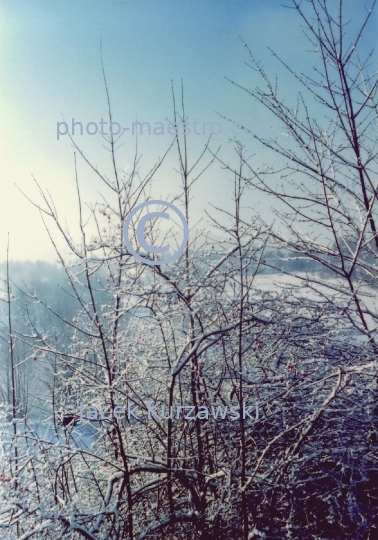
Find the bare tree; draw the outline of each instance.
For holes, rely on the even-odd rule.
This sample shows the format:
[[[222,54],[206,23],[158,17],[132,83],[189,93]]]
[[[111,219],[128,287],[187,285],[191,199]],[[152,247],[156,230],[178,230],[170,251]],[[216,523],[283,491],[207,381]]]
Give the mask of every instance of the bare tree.
[[[270,196],[277,219],[271,237],[278,256],[284,259],[284,265],[275,261],[266,264],[287,275],[280,282],[299,311],[307,311],[306,317],[314,328],[322,323],[324,335],[316,338],[316,346],[290,361],[290,373],[296,377],[317,375],[313,383],[318,384],[321,377],[334,377],[337,382],[324,402],[309,414],[306,428],[297,430],[296,451],[299,462],[291,453],[291,475],[287,476],[288,498],[283,497],[281,484],[289,462],[284,463],[272,497],[269,531],[272,535],[281,519],[291,537],[297,537],[298,527],[304,527],[302,534],[341,537],[348,534],[360,538],[373,538],[376,530],[376,511],[369,507],[375,492],[374,461],[376,457],[377,343],[378,236],[377,231],[377,70],[372,69],[373,51],[362,59],[359,50],[376,4],[372,2],[359,28],[355,29],[344,14],[344,1],[310,0],[300,2],[293,0],[292,8],[301,20],[315,57],[313,75],[298,73],[278,54],[271,50],[274,58],[286,68],[300,88],[296,102],[292,107],[280,95],[278,81],[271,82],[266,71],[246,43],[250,65],[264,85],[251,90],[231,81],[248,93],[281,122],[281,134],[269,139],[250,131],[252,137],[275,155],[277,166],[268,165],[259,171],[248,158],[244,160],[245,172],[243,177],[250,187]],[[309,444],[315,431],[318,435],[318,448],[301,453],[300,446]],[[308,271],[293,271],[293,261],[308,261]],[[320,485],[309,472],[317,470],[329,478]],[[326,447],[338,448],[340,457],[326,456]],[[278,508],[276,503],[281,496],[288,505],[288,513]],[[309,486],[306,494],[298,495],[297,481]],[[323,359],[320,365],[313,365],[311,354]],[[332,424],[336,427],[329,440],[326,429]],[[344,488],[333,492],[338,477]],[[321,496],[329,501],[325,506],[319,503]],[[299,507],[307,499],[304,509]],[[302,401],[296,396],[296,405]],[[306,342],[311,333],[307,330]]]
[[[34,349],[50,368],[50,433],[43,433],[29,423],[18,432],[18,474],[9,468],[15,462],[0,454],[0,528],[21,540],[30,538],[145,539],[316,538],[374,538],[377,524],[376,307],[377,248],[375,166],[376,79],[366,75],[366,64],[353,61],[370,12],[350,47],[346,49],[342,7],[322,0],[292,3],[303,20],[320,57],[317,82],[298,75],[296,79],[327,113],[327,128],[310,115],[310,106],[301,95],[293,110],[282,102],[265,72],[249,51],[251,63],[268,88],[249,92],[280,119],[289,135],[271,140],[254,133],[254,138],[285,159],[281,168],[256,171],[248,158],[248,150],[237,142],[235,165],[226,164],[218,149],[211,153],[209,139],[200,155],[192,159],[186,132],[177,133],[168,151],[177,149],[180,188],[172,201],[183,208],[190,230],[188,246],[174,265],[151,266],[135,259],[123,244],[123,225],[128,214],[142,201],[149,200],[152,180],[159,177],[162,160],[143,176],[137,147],[130,174],[123,174],[117,166],[118,138],[107,136],[112,176],[100,172],[77,145],[74,159],[80,239],[67,232],[46,192],[38,185],[43,202],[36,203],[54,246],[53,225],[76,258],[71,263],[56,249],[67,279],[66,296],[77,306],[73,318],[26,290],[30,305],[38,300],[62,331],[44,331],[28,303],[24,318],[29,332],[17,333],[17,340]],[[192,220],[192,187],[218,160],[230,170],[230,207],[212,209],[205,229]],[[101,202],[88,208],[81,199],[78,155],[102,181]],[[250,189],[260,189],[273,199],[280,226],[269,224],[248,207]],[[151,220],[146,232],[152,244],[157,238],[174,242],[177,237]],[[176,124],[187,121],[182,88],[180,107],[173,91],[173,119]],[[83,405],[89,415],[78,425],[78,413]],[[126,410],[118,417],[108,413],[118,406]],[[109,94],[104,76],[110,122],[112,117]],[[133,221],[130,232],[132,244],[137,239]],[[303,266],[300,272],[293,270],[297,261]]]

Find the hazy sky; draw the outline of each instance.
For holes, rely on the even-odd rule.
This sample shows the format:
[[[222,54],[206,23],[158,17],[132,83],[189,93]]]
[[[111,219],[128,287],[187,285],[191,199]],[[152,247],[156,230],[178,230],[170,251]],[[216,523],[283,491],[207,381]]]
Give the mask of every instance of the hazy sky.
[[[163,122],[172,117],[171,79],[179,93],[180,80],[184,82],[188,118],[204,122],[222,122],[224,133],[213,138],[214,147],[221,143],[224,158],[233,159],[233,146],[225,132],[227,123],[218,117],[220,113],[241,123],[273,120],[262,107],[227,81],[228,77],[248,87],[255,87],[259,81],[256,74],[244,64],[248,57],[239,37],[243,37],[271,75],[279,74],[281,94],[294,99],[292,80],[272,58],[266,47],[272,48],[300,72],[311,66],[311,56],[305,54],[308,44],[299,26],[299,21],[293,10],[285,9],[278,0],[13,0],[0,0],[0,176],[3,195],[0,216],[0,260],[5,258],[7,232],[11,239],[11,258],[16,259],[56,259],[37,210],[18,191],[15,184],[34,200],[39,198],[31,175],[55,198],[60,215],[75,228],[76,206],[72,147],[68,137],[57,138],[57,122],[74,118],[85,125],[107,117],[106,101],[100,63],[100,39],[113,109],[114,120],[128,127],[137,117],[139,121]],[[223,204],[231,187],[224,173],[215,165],[196,187],[194,194],[197,217],[212,203]],[[162,155],[172,137],[140,136],[140,149],[143,154],[141,171]],[[156,178],[154,195],[166,195],[178,193],[179,180],[174,170],[174,152]],[[85,135],[74,137],[95,164],[107,168],[106,155],[100,136]],[[99,183],[81,162],[79,172],[85,201],[96,201]],[[126,130],[119,154],[119,163],[126,171],[133,157],[134,139]],[[364,0],[348,0],[347,5],[352,17],[361,17],[365,10]],[[377,16],[368,29],[368,40],[372,48],[377,42]],[[207,138],[192,135],[190,141],[194,158]],[[250,151],[258,162],[266,160],[260,148],[249,139]],[[250,202],[264,212],[270,203],[261,199]]]

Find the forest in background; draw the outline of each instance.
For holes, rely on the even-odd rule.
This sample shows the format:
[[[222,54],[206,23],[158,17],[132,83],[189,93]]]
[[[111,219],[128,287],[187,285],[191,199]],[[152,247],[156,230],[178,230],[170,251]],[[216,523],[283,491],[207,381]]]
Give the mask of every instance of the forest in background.
[[[185,134],[177,135],[168,151],[176,152],[180,182],[174,202],[184,213],[190,228],[189,244],[175,264],[156,266],[141,263],[127,251],[123,239],[124,220],[139,203],[150,199],[152,183],[164,160],[145,173],[137,150],[131,172],[117,167],[117,138],[110,134],[107,140],[112,171],[111,178],[94,167],[74,140],[79,239],[74,239],[60,220],[53,202],[40,183],[37,205],[56,250],[58,267],[44,262],[7,263],[2,266],[1,365],[0,533],[7,539],[172,540],[241,539],[375,539],[378,533],[377,452],[378,447],[377,362],[378,285],[377,70],[372,68],[373,56],[361,57],[358,49],[372,10],[358,29],[343,19],[343,2],[292,0],[293,12],[305,29],[314,52],[315,75],[298,74],[276,55],[303,89],[294,104],[288,105],[246,43],[247,62],[262,86],[244,90],[276,116],[281,132],[270,139],[252,133],[253,139],[279,157],[281,163],[256,170],[247,149],[235,139],[235,163],[228,163],[209,141],[200,155],[192,155]],[[218,165],[229,172],[232,209],[213,208],[207,216],[209,225],[195,228],[192,218],[192,185]],[[109,418],[78,425],[80,403],[113,408],[128,401],[145,413],[152,402],[166,404],[165,417]],[[103,183],[99,203],[89,208],[83,203],[77,164],[80,159]],[[243,409],[243,403],[259,405],[259,416],[220,419],[199,414],[214,407]],[[276,212],[273,225],[248,208],[254,190],[265,193]],[[173,237],[152,220],[146,232],[150,245]],[[187,119],[182,91],[179,101],[173,91],[173,115],[175,122]],[[192,421],[169,413],[171,407],[193,405],[196,416]],[[69,260],[56,246],[52,230],[61,235],[70,253]],[[323,106],[325,116],[313,118],[310,110],[314,102]],[[104,69],[104,79],[111,122],[112,108]],[[135,220],[130,230],[132,245],[137,245]]]

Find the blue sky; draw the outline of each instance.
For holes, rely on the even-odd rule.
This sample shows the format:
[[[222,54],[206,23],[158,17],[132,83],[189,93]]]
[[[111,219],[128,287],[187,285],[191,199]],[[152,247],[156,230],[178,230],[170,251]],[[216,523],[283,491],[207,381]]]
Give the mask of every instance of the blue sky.
[[[31,174],[53,194],[62,216],[70,223],[75,220],[74,202],[73,149],[68,138],[56,139],[56,122],[74,117],[85,124],[106,117],[106,102],[100,63],[100,39],[115,120],[127,126],[137,117],[140,121],[158,122],[172,116],[171,79],[179,92],[181,78],[184,83],[187,113],[200,121],[216,122],[220,113],[239,122],[273,120],[261,107],[227,81],[226,76],[246,86],[257,86],[257,76],[243,64],[248,56],[238,36],[243,37],[271,75],[279,74],[282,95],[292,98],[294,86],[290,77],[271,57],[266,47],[274,48],[293,66],[300,71],[309,67],[309,56],[303,53],[308,46],[293,11],[286,9],[277,0],[64,0],[0,0],[0,143],[4,150],[0,158],[0,172],[4,196],[0,221],[0,260],[5,257],[6,235],[10,233],[12,259],[55,259],[37,211],[21,196],[14,183],[34,199],[36,193]],[[196,188],[194,194],[197,216],[201,215],[211,202],[220,205],[229,186],[227,177],[215,166]],[[147,136],[139,140],[146,166],[162,155],[170,139]],[[178,180],[173,171],[173,155],[157,180],[155,193],[168,195],[178,191]],[[101,138],[85,135],[79,141],[89,157],[100,166],[106,167],[106,152],[101,150]],[[99,186],[83,166],[80,170],[84,196],[90,200]],[[133,156],[134,140],[126,134],[119,156],[121,166],[127,167]],[[223,133],[213,141],[222,145],[223,156],[232,159],[233,147]],[[349,0],[346,4],[352,16],[360,17],[365,3]],[[250,151],[262,163],[268,157],[249,139]],[[190,143],[195,157],[206,137],[192,137]],[[377,42],[376,18],[369,28],[370,46]],[[270,202],[260,199],[250,203],[268,206]]]

